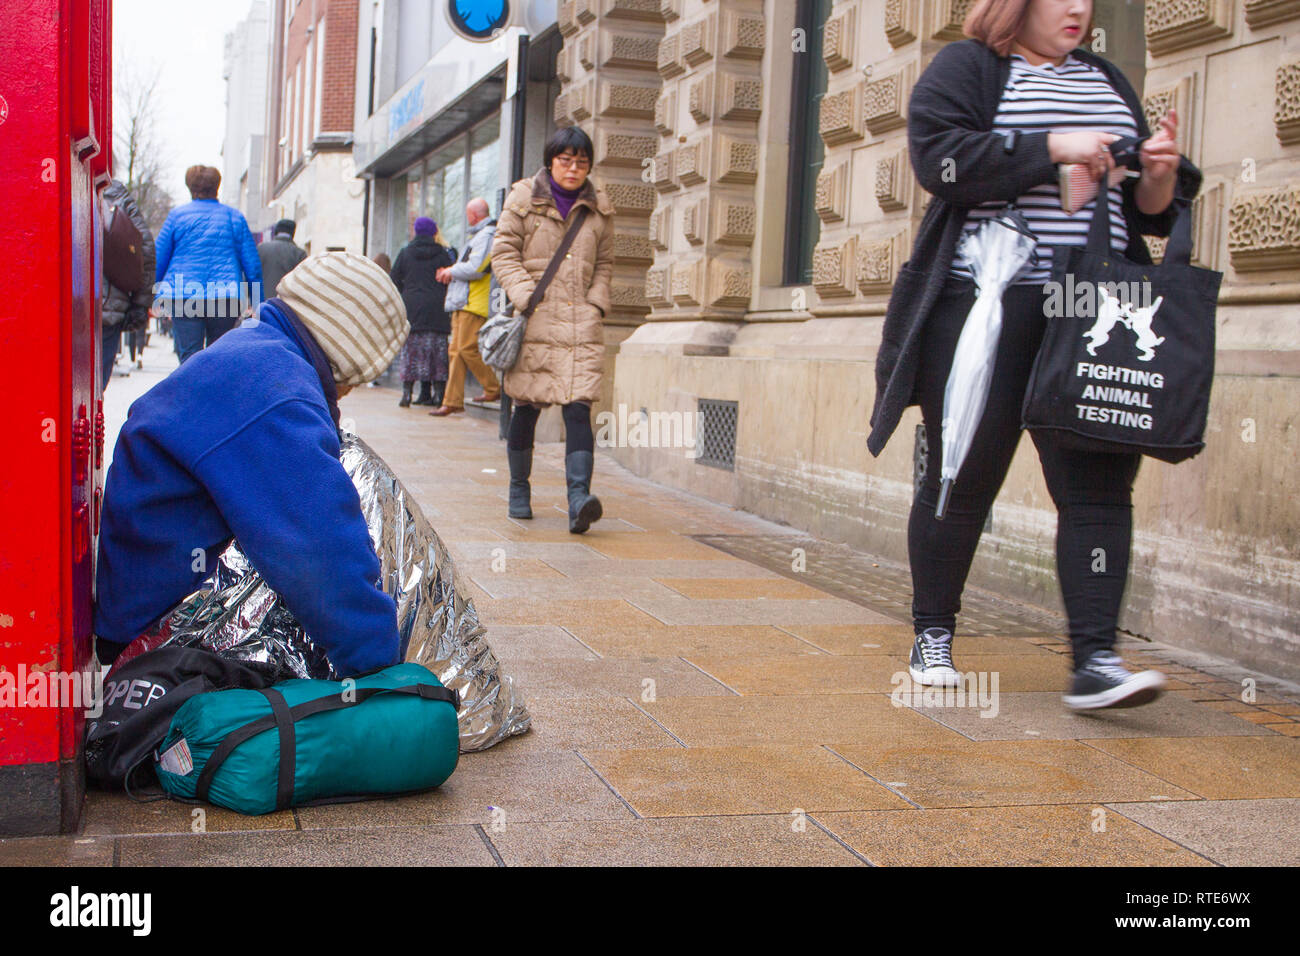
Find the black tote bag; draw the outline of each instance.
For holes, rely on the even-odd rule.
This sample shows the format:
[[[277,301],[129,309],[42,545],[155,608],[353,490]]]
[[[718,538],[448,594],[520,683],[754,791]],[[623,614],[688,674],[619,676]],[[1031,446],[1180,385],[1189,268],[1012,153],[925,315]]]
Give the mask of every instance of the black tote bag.
[[[1190,265],[1191,229],[1190,202],[1176,198],[1179,209],[1161,265],[1134,263],[1111,251],[1108,203],[1097,201],[1086,246],[1054,249],[1046,331],[1031,374],[1022,411],[1024,428],[1053,431],[1062,444],[1091,451],[1139,453],[1169,462],[1183,461],[1202,450],[1215,358],[1215,314],[1222,273]]]

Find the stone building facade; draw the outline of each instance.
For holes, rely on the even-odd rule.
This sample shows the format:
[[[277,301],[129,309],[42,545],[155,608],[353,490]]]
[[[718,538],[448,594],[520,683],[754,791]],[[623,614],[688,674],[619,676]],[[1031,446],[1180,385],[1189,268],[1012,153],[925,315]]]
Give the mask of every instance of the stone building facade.
[[[556,121],[582,125],[597,144],[597,173],[618,209],[617,309],[609,320],[608,408],[636,417],[680,413],[695,421],[696,447],[617,447],[613,453],[637,473],[905,563],[906,524],[916,476],[919,412],[911,408],[880,459],[865,450],[883,315],[894,278],[909,252],[928,198],[914,180],[906,149],[907,104],[912,86],[939,47],[958,38],[970,0],[565,0],[558,9],[563,42]],[[1141,93],[1149,122],[1177,108],[1180,147],[1206,174],[1194,211],[1195,262],[1225,272],[1218,314],[1218,350],[1206,451],[1178,467],[1147,459],[1136,487],[1134,557],[1123,626],[1136,633],[1219,654],[1264,672],[1300,680],[1300,517],[1295,470],[1300,438],[1300,0],[1096,0],[1094,48],[1120,63]],[[1055,516],[1031,444],[1024,441],[991,518],[970,581],[1045,606],[1060,606],[1054,567]]]

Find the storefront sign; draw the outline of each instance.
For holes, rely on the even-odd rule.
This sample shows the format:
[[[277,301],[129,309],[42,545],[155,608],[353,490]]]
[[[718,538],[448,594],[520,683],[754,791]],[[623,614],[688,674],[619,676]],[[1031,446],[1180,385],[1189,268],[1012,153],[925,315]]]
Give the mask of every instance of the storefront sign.
[[[400,130],[421,114],[424,104],[424,82],[422,78],[416,85],[391,107],[389,114],[389,141],[392,141]]]

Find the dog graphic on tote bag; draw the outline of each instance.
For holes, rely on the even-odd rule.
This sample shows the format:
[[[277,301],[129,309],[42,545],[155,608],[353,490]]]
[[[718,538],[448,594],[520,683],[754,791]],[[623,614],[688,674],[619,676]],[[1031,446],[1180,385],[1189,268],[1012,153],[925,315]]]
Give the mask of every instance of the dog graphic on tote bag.
[[[1110,295],[1104,287],[1098,287],[1101,301],[1096,322],[1083,334],[1089,341],[1086,347],[1089,354],[1095,356],[1097,348],[1107,342],[1115,325],[1121,324],[1136,334],[1135,346],[1140,352],[1137,360],[1147,362],[1155,357],[1155,347],[1163,343],[1166,339],[1155,334],[1152,327],[1153,318],[1164,298],[1159,296],[1149,307],[1137,308],[1131,303],[1125,303]]]

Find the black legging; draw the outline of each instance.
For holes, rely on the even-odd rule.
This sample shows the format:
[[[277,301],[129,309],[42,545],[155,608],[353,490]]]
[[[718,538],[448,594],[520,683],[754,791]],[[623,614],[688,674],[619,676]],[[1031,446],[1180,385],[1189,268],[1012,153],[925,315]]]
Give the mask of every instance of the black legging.
[[[915,498],[909,521],[909,552],[914,589],[913,612],[916,633],[933,626],[953,631],[963,589],[988,512],[1003,482],[1020,438],[1022,405],[1031,368],[1045,329],[1044,294],[1040,285],[1011,286],[1004,296],[1003,325],[986,409],[951,494],[945,518],[938,522],[934,516],[940,485],[941,429],[944,390],[963,321],[975,299],[971,283],[951,281],[926,323],[916,387],[928,438],[927,475]],[[1056,549],[1058,573],[1077,667],[1095,651],[1112,648],[1128,570],[1132,531],[1131,492],[1141,458],[1135,454],[1101,454],[1064,448],[1048,434],[1032,432],[1046,483],[1058,513]]]
[[[594,440],[591,424],[589,402],[575,402],[562,406],[562,414],[565,425],[566,455],[578,451],[594,452]],[[533,449],[536,424],[541,411],[540,406],[515,404],[511,419],[506,447],[516,450]]]

